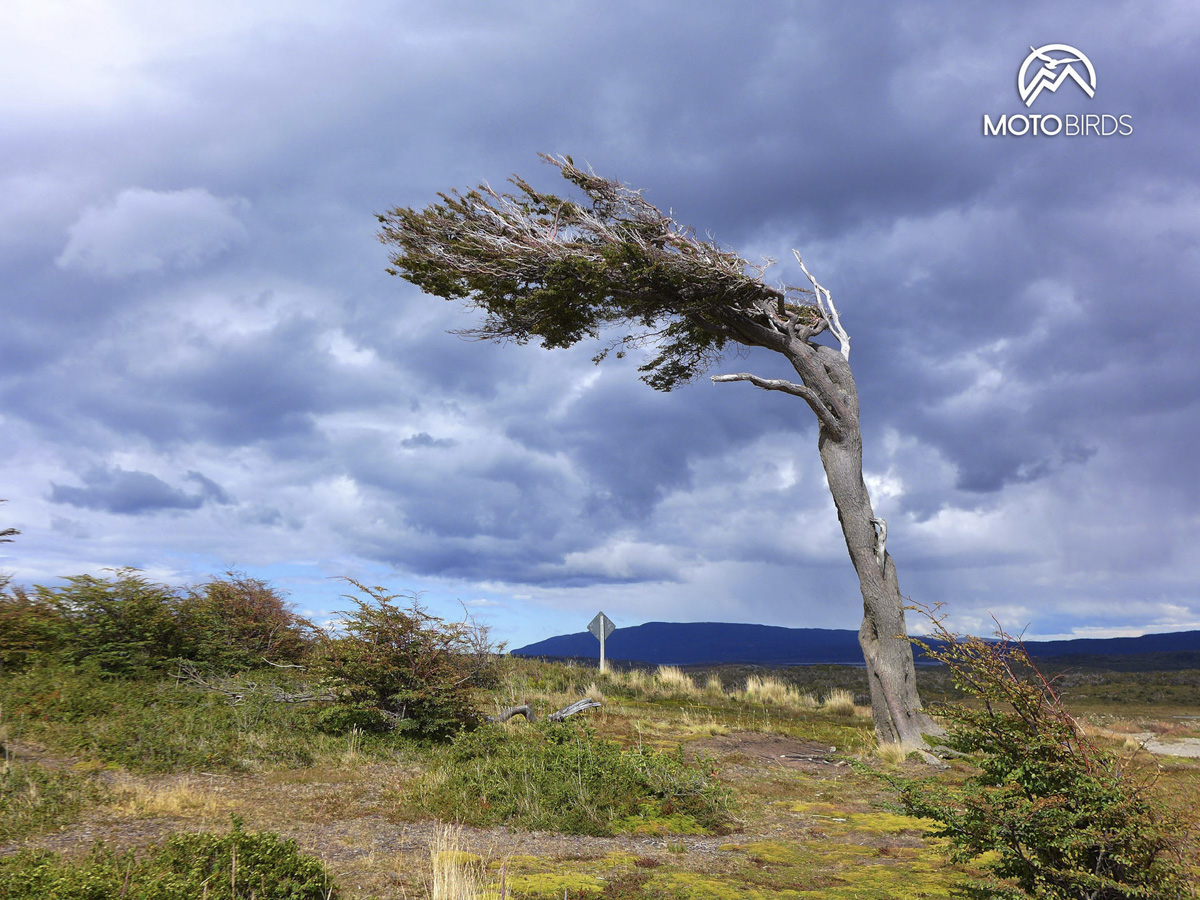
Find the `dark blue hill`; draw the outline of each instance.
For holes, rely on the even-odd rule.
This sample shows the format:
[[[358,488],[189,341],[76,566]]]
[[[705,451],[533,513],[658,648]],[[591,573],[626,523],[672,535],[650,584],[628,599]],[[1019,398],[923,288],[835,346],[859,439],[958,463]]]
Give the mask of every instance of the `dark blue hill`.
[[[766,665],[826,664],[862,664],[862,656],[855,630],[789,628],[749,624],[713,623],[675,623],[651,622],[627,628],[619,628],[605,641],[607,659],[672,665],[734,663]],[[599,641],[587,631],[554,637],[512,651],[513,655],[532,656],[596,658],[599,652]]]
[[[791,628],[737,623],[674,623],[652,622],[615,630],[606,643],[607,659],[665,665],[744,664],[772,666],[829,664],[862,665],[856,631],[844,629]],[[1027,649],[1035,658],[1071,661],[1090,666],[1153,669],[1200,668],[1200,630],[1122,638],[1026,642]],[[552,637],[511,651],[514,655],[565,658],[598,658],[599,641],[587,632]]]

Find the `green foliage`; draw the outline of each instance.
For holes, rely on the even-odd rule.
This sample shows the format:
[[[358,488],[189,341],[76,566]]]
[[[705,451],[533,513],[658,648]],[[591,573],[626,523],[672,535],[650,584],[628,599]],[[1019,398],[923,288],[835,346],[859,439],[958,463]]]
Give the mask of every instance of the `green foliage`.
[[[194,770],[215,771],[247,771],[267,765],[310,765],[318,742],[314,722],[316,711],[309,706],[274,702],[269,677],[288,688],[289,672],[260,674],[260,688],[234,707],[223,695],[182,685],[174,679],[151,676],[134,679],[109,675],[92,665],[68,666],[41,665],[0,680],[6,722],[13,732],[53,747],[57,751],[146,773]]]
[[[99,785],[78,774],[65,771],[50,771],[37,766],[6,759],[0,762],[0,842],[16,841],[36,832],[45,830],[72,821],[82,809],[102,799],[105,793]]]
[[[270,662],[293,662],[307,654],[315,634],[313,626],[290,610],[281,595],[265,582],[232,571],[199,587],[180,591],[152,581],[133,569],[119,569],[102,578],[89,575],[72,576],[62,588],[36,586],[32,593],[0,583],[0,671],[19,670],[42,658],[95,665],[108,674],[125,676],[168,671],[181,659],[224,670],[254,668]]]
[[[481,671],[476,659],[476,646],[470,623],[448,623],[424,611],[416,594],[389,595],[383,588],[365,586],[351,580],[362,596],[347,595],[357,608],[343,617],[339,636],[326,639],[313,662],[312,671],[341,707],[322,714],[322,725],[333,730],[394,731],[420,738],[444,738],[477,721],[473,692]]]
[[[432,810],[456,821],[482,826],[509,822],[530,829],[605,836],[616,831],[654,831],[656,823],[666,830],[701,832],[722,831],[729,823],[730,800],[707,760],[687,764],[680,755],[667,756],[648,749],[623,750],[614,742],[598,737],[589,726],[571,721],[523,726],[487,726],[459,736],[450,748],[430,800]]]
[[[64,621],[57,608],[41,596],[29,594],[20,587],[7,589],[7,579],[0,575],[0,672],[21,670],[31,665],[38,659],[55,652],[62,646]]]
[[[55,589],[39,586],[34,589],[38,600],[55,610],[61,621],[61,649],[66,659],[72,662],[88,660],[107,673],[132,674],[164,670],[184,654],[188,638],[176,614],[178,598],[169,587],[152,582],[133,569],[118,569],[108,579],[82,575],[69,578],[65,587]]]
[[[536,338],[546,348],[565,348],[614,326],[630,331],[596,356],[597,363],[611,350],[655,344],[656,355],[641,367],[644,381],[662,391],[692,379],[718,360],[729,341],[767,346],[763,324],[778,313],[781,322],[804,326],[819,321],[816,307],[784,304],[784,292],[764,285],[747,261],[680,226],[632,190],[574,166],[569,158],[542,157],[586,196],[585,204],[538,191],[521,178],[512,178],[518,194],[500,194],[484,184],[476,191],[440,195],[442,201],[419,212],[401,207],[379,216],[381,241],[394,247],[389,273],[401,276],[431,294],[450,300],[464,300],[487,313],[485,324],[471,333],[482,337],[523,343]]]
[[[938,778],[899,781],[905,812],[937,821],[933,834],[949,838],[956,859],[983,861],[993,877],[969,883],[968,894],[978,897],[1114,900],[1125,898],[1183,898],[1193,896],[1182,859],[1183,830],[1179,822],[1154,795],[1152,782],[1142,777],[1136,765],[1090,742],[1063,706],[1051,682],[1041,675],[1022,646],[1001,632],[998,644],[949,633],[933,615],[937,649],[921,644],[928,654],[951,668],[958,686],[982,703],[978,706],[956,705],[939,709],[949,728],[941,742],[952,751],[966,756],[977,768],[959,784]]]
[[[300,853],[294,841],[281,839],[277,834],[244,832],[236,818],[233,830],[227,835],[200,833],[176,835],[147,854],[119,853],[98,844],[83,861],[71,861],[46,851],[26,851],[0,860],[0,900],[106,900],[118,897],[134,900],[246,900],[331,900],[338,892],[321,861]]]
[[[180,604],[179,617],[190,637],[188,657],[202,663],[224,669],[247,669],[261,666],[264,660],[277,663],[293,663],[303,658],[313,640],[313,625],[290,610],[281,594],[266,582],[231,571],[197,588],[188,589]]]

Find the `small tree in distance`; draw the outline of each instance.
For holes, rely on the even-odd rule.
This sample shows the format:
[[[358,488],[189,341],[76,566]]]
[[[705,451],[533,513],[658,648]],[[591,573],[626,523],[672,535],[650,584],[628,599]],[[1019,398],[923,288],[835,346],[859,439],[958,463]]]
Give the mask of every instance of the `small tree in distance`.
[[[783,355],[800,380],[769,379],[745,372],[713,376],[715,382],[740,381],[802,399],[819,420],[818,448],[863,598],[864,616],[859,636],[868,672],[876,734],[881,742],[923,747],[922,735],[941,731],[922,709],[895,566],[886,548],[886,523],[874,515],[862,472],[862,442],[857,391],[849,363],[849,340],[830,296],[796,257],[812,287],[777,289],[762,282],[762,269],[683,228],[628,187],[575,167],[570,158],[542,157],[588,197],[584,204],[539,191],[514,175],[518,194],[499,193],[484,185],[473,191],[440,195],[442,201],[419,212],[401,207],[379,216],[381,240],[393,248],[389,273],[403,277],[426,292],[483,310],[483,324],[464,333],[478,338],[523,343],[536,339],[546,348],[564,348],[619,328],[623,332],[597,353],[597,363],[613,351],[619,358],[630,348],[653,346],[653,356],[639,369],[648,385],[662,392],[700,376],[732,346],[761,347]],[[837,349],[815,340],[827,331],[837,340]]]

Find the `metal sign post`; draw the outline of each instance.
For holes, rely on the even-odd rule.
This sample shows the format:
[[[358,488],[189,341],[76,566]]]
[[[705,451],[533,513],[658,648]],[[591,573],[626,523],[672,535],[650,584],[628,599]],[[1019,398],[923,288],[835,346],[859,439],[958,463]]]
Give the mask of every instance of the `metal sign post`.
[[[588,631],[594,635],[600,642],[600,660],[599,669],[602,674],[606,669],[605,652],[605,640],[616,629],[613,623],[601,610],[587,626]]]

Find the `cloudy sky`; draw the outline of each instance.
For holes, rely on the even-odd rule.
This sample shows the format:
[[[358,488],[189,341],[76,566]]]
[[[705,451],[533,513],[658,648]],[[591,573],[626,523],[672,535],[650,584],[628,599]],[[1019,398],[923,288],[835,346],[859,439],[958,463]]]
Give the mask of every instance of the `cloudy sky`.
[[[424,594],[435,613],[458,615],[460,599],[513,645],[578,630],[601,608],[620,626],[656,619],[857,628],[862,606],[817,457],[815,419],[800,400],[743,385],[700,382],[660,395],[637,380],[638,356],[593,367],[594,346],[562,351],[473,343],[446,332],[472,325],[472,315],[388,275],[373,213],[435,201],[436,192],[522,174],[548,190],[568,188],[535,153],[569,153],[749,258],[779,258],[767,280],[798,283],[793,247],[833,295],[853,342],[870,485],[906,595],[946,605],[959,627],[985,629],[990,613],[1033,636],[1108,635],[1200,628],[1197,338],[1200,333],[1200,12],[1192,2],[997,3],[955,1],[893,4],[629,2],[285,2],[164,4],[147,0],[15,0],[0,10],[0,499],[0,523],[23,533],[0,549],[0,567],[24,585],[130,565],[170,583],[192,583],[231,567],[273,581],[318,619],[339,608],[342,575]],[[1072,80],[1024,105],[1016,74],[1031,49],[1055,42],[1079,48],[1097,73],[1093,99]],[[983,115],[1127,116],[1119,134],[984,136]],[[785,376],[784,361],[756,351],[713,369]]]

